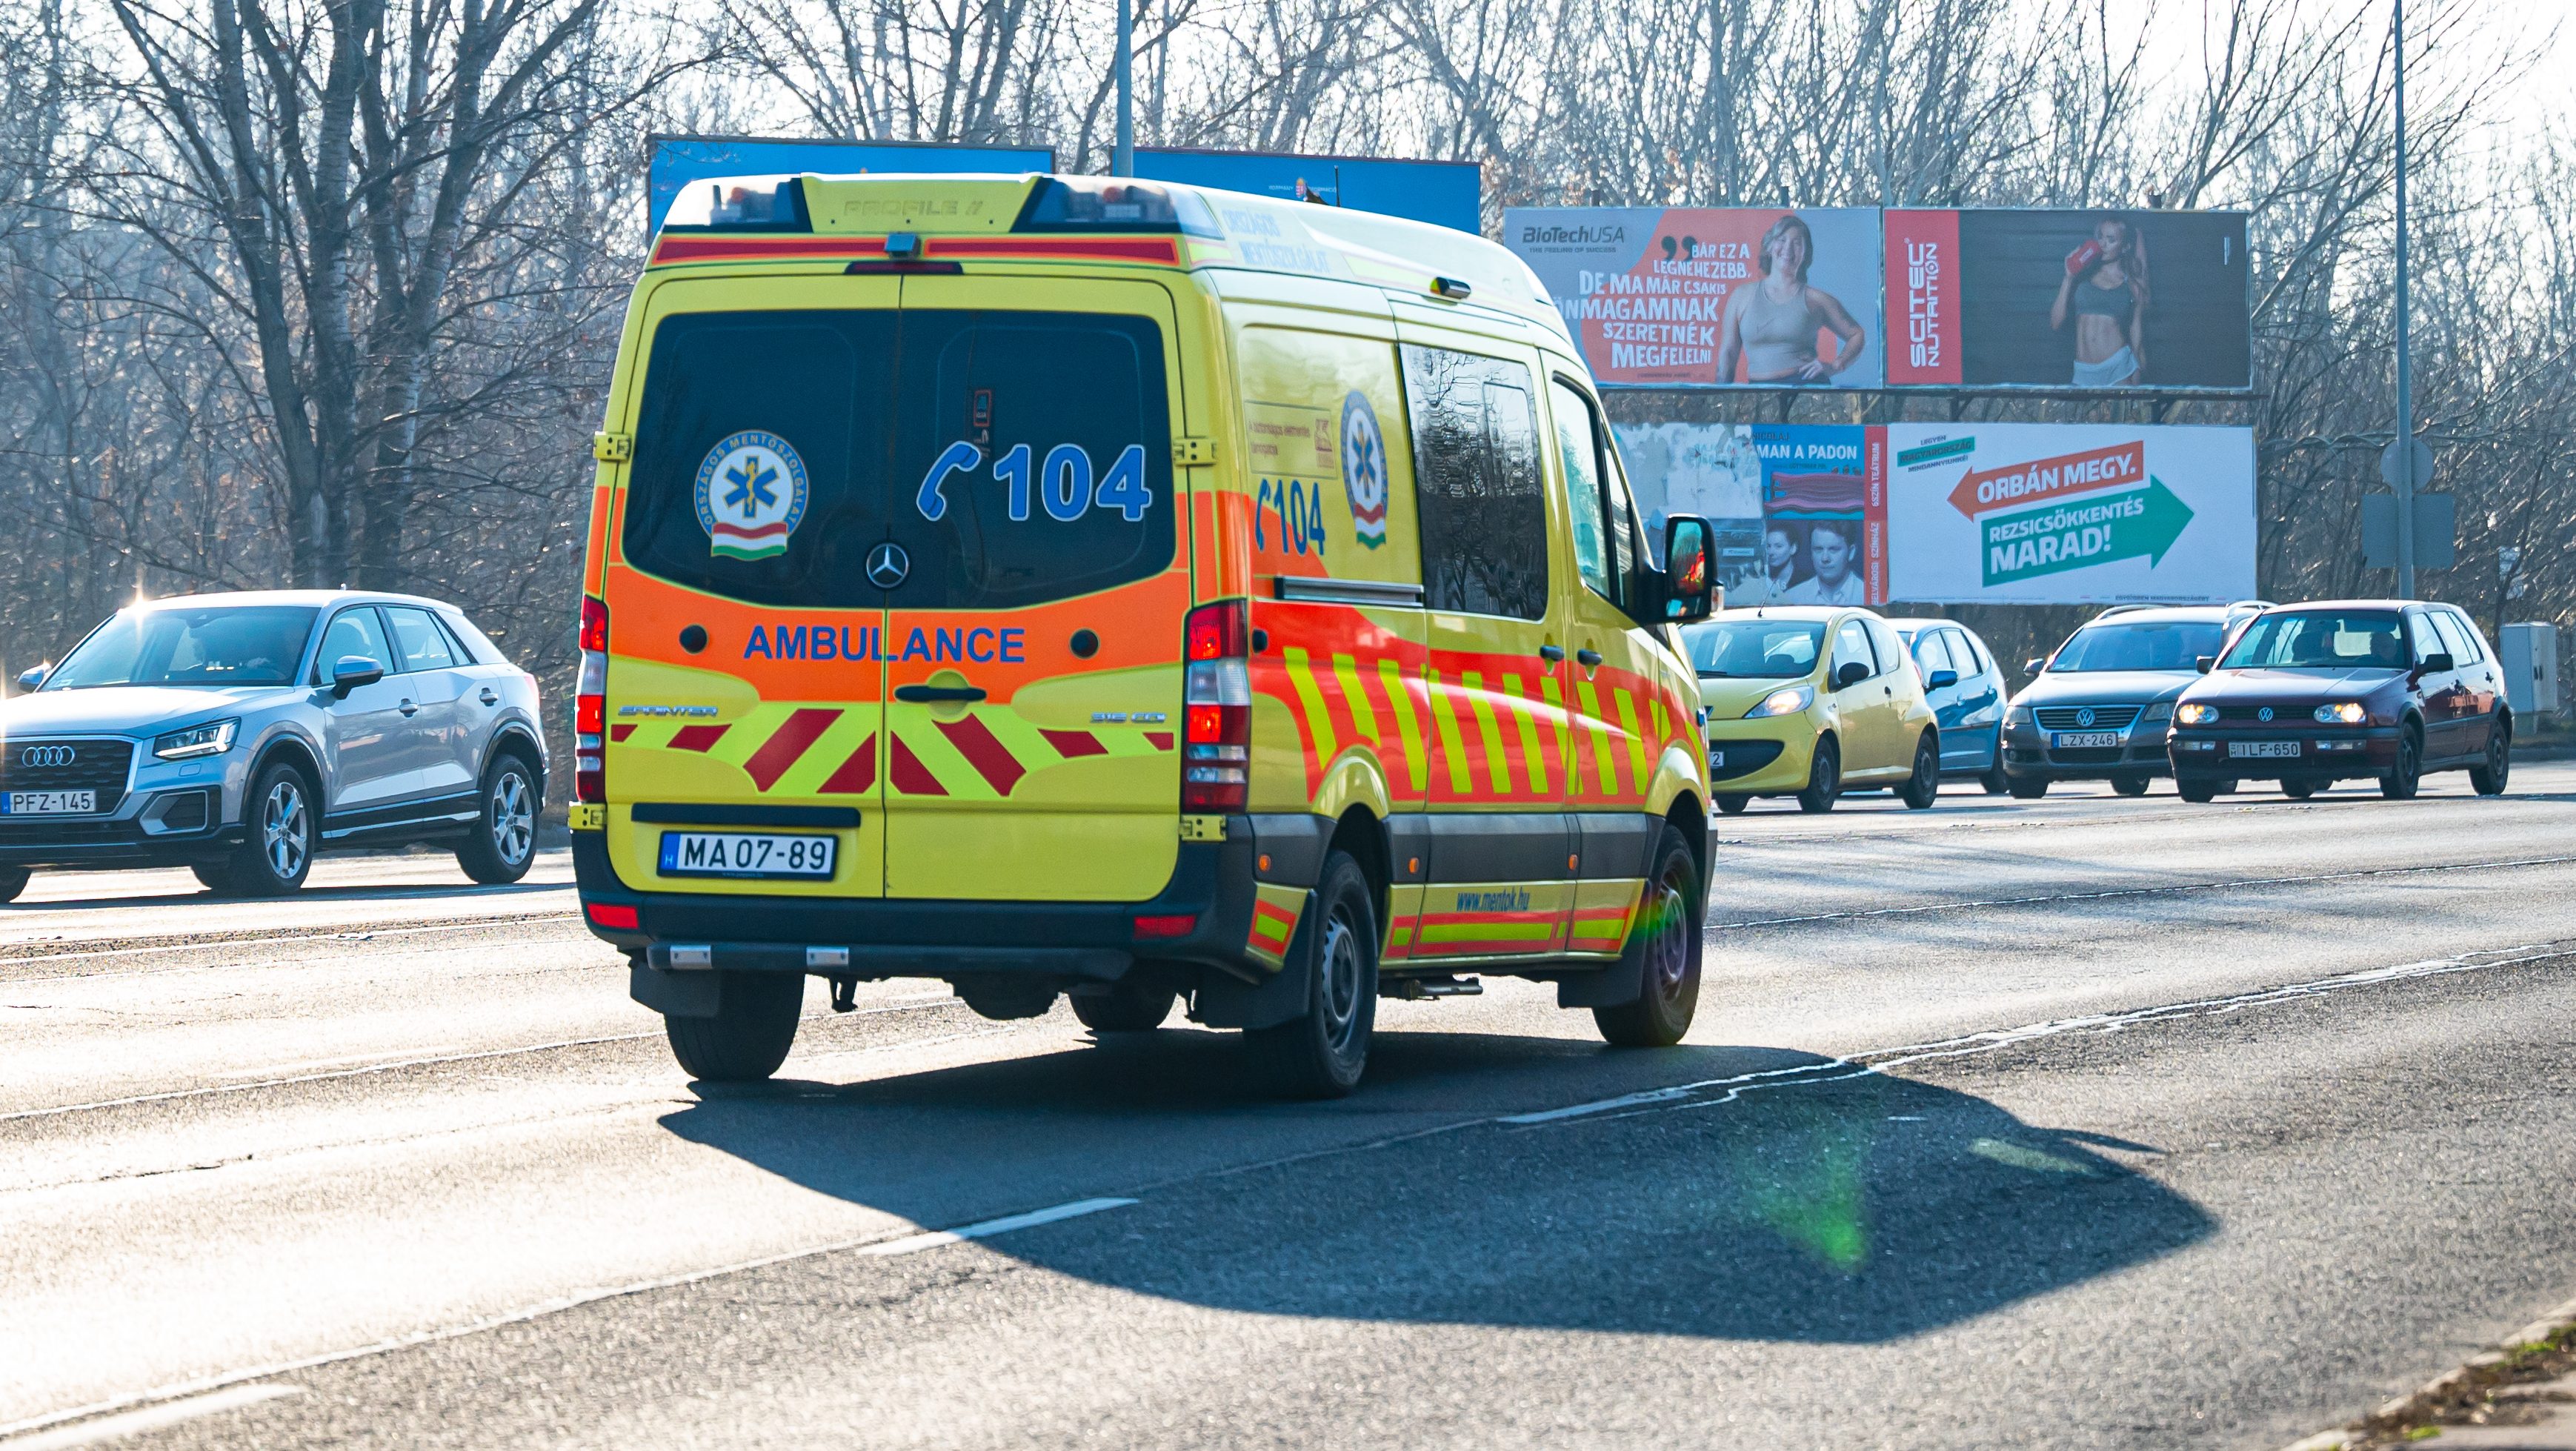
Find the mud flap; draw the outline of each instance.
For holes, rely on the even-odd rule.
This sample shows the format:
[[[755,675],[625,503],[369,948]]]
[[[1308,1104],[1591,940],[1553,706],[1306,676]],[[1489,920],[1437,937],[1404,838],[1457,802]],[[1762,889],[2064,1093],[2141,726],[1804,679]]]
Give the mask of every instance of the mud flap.
[[[1206,969],[1192,998],[1189,1018],[1207,1027],[1253,1029],[1269,1028],[1292,1020],[1308,1011],[1313,970],[1311,936],[1316,894],[1308,891],[1281,967],[1257,984],[1246,984],[1217,969]]]
[[[718,1015],[721,989],[720,974],[712,970],[672,971],[655,968],[638,961],[630,968],[630,995],[635,1001],[667,1017],[710,1018]]]
[[[1636,1002],[1642,994],[1643,952],[1631,950],[1599,970],[1572,974],[1558,979],[1558,1007],[1565,1008],[1618,1007]]]

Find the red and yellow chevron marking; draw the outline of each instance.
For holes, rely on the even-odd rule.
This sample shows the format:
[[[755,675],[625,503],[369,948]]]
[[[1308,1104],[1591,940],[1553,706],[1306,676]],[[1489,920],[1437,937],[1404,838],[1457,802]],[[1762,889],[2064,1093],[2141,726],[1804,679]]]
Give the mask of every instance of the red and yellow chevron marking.
[[[879,741],[885,744],[883,772],[888,786],[898,794],[997,801],[1010,796],[1035,774],[1068,762],[1170,755],[1173,747],[1171,732],[1119,727],[1061,730],[1031,727],[1006,706],[984,707],[952,720],[922,719],[890,736],[880,736],[875,705],[843,707],[765,703],[736,721],[716,724],[618,723],[611,730],[617,744],[697,753],[738,766],[762,794],[835,796],[873,793],[880,774]]]
[[[1307,896],[1305,890],[1265,883],[1256,883],[1252,918],[1245,948],[1249,955],[1274,965],[1283,962]]]

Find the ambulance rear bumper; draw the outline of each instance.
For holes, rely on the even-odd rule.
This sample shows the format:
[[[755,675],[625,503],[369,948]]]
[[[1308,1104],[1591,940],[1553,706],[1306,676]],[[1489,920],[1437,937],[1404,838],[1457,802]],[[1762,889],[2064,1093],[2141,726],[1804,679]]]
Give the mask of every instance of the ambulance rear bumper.
[[[1087,903],[783,898],[636,891],[618,879],[600,832],[573,832],[573,859],[586,923],[594,934],[661,970],[787,971],[866,979],[1002,975],[1073,981],[1116,982],[1140,960],[1212,965],[1243,976],[1251,969],[1243,954],[1252,915],[1255,849],[1248,819],[1239,818],[1224,842],[1182,842],[1171,879],[1153,899],[1131,903]],[[1175,931],[1180,918],[1192,919],[1186,931]]]

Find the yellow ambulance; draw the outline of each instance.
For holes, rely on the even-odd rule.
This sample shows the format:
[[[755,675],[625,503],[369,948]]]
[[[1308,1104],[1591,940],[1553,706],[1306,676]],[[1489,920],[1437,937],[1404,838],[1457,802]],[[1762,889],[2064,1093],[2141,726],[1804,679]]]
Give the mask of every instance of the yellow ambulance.
[[[706,1081],[765,1078],[789,1052],[809,974],[846,1009],[859,980],[936,977],[987,1018],[1040,1016],[1060,996],[1099,1034],[1152,1030],[1180,1000],[1198,1024],[1244,1029],[1259,1067],[1290,1093],[1347,1093],[1363,1072],[1377,1000],[1473,993],[1482,974],[1549,980],[1615,1044],[1674,1043],[1695,1007],[1708,870],[1706,765],[1695,680],[1673,628],[1711,610],[1706,521],[1670,520],[1657,567],[1581,358],[1531,272],[1497,244],[1398,219],[1230,193],[1087,176],[801,176],[697,183],[671,211],[633,296],[595,456],[577,699],[574,858],[588,927],[629,954],[633,997],[663,1014],[680,1065]]]

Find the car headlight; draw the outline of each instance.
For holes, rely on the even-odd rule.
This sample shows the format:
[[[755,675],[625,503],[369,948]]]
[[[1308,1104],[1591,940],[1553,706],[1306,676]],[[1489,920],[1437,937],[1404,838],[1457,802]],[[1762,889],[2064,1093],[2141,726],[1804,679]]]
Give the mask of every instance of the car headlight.
[[[2143,719],[2148,723],[2170,719],[2174,712],[2174,703],[2168,699],[2151,703],[2144,713]]]
[[[2009,706],[2006,715],[2006,726],[2011,727],[2026,727],[2031,725],[2033,717],[2032,708],[2027,704],[2016,702]]]
[[[2365,723],[2368,717],[2367,708],[2358,702],[2341,702],[2321,705],[2314,710],[2314,719],[2321,723],[2330,724],[2358,725]]]
[[[163,760],[180,760],[221,754],[232,748],[237,732],[238,720],[226,719],[159,736],[153,742],[153,754]]]
[[[1745,714],[1747,719],[1781,716],[1803,712],[1810,707],[1814,699],[1813,686],[1803,684],[1774,690]]]
[[[2202,725],[2214,722],[2220,717],[2217,707],[2202,703],[2184,703],[2175,708],[2174,717],[2181,725]]]

